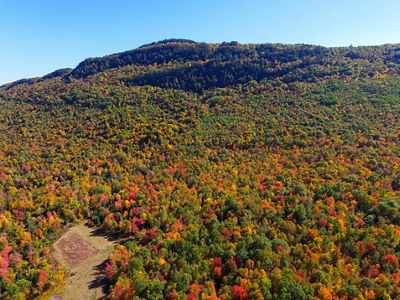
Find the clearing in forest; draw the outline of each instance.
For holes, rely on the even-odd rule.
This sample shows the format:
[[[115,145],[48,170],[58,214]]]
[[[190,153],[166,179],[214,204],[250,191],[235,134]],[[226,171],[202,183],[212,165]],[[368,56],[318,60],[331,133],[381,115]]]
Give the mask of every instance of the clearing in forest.
[[[109,253],[113,250],[113,243],[105,236],[100,234],[93,228],[91,228],[84,224],[80,224],[72,227],[65,233],[61,237],[53,246],[53,255],[58,262],[65,266],[67,273],[64,287],[54,293],[49,299],[61,299],[65,300],[84,299],[101,299],[105,297],[104,290],[104,278],[102,272],[102,265],[108,257]]]

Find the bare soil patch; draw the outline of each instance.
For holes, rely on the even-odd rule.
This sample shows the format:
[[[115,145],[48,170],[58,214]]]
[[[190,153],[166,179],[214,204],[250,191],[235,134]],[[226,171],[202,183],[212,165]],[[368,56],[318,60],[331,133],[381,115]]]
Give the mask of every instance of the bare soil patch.
[[[64,259],[70,264],[77,264],[90,257],[98,252],[96,248],[92,244],[87,241],[80,235],[76,233],[73,233],[68,236],[60,240],[58,246],[61,252]]]
[[[96,229],[88,227],[84,224],[80,224],[74,226],[67,230],[53,246],[53,255],[57,261],[63,265],[67,271],[65,286],[49,297],[49,299],[75,300],[76,299],[105,299],[107,295],[104,284],[104,264],[109,254],[113,249],[113,242],[103,235],[97,232]]]

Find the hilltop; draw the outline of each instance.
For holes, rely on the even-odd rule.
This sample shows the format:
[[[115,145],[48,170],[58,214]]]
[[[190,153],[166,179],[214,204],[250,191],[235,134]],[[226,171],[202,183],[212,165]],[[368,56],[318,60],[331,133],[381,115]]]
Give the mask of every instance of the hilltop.
[[[389,74],[399,74],[400,50],[400,45],[369,46],[363,47],[344,47],[328,48],[320,46],[299,44],[295,45],[271,44],[248,44],[242,45],[237,42],[226,42],[219,44],[198,43],[190,40],[178,39],[171,39],[142,46],[133,50],[97,58],[89,58],[83,61],[73,69],[61,69],[39,78],[21,80],[5,86],[9,88],[21,84],[30,84],[60,76],[65,80],[82,79],[92,75],[128,66],[144,67],[151,68],[143,73],[135,74],[125,79],[124,83],[130,85],[151,85],[166,88],[173,88],[196,92],[201,92],[206,89],[220,87],[227,87],[252,81],[269,80],[278,79],[286,83],[302,81],[309,82],[314,82],[321,78],[338,77],[358,78],[373,77],[380,73]]]

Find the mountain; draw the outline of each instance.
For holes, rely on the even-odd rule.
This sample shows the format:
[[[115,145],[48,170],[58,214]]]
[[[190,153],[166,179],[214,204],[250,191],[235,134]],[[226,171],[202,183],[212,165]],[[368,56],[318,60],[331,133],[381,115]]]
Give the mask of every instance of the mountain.
[[[136,49],[99,58],[87,58],[75,68],[58,70],[43,77],[22,80],[0,87],[0,299],[33,299],[62,285],[63,271],[51,258],[51,245],[67,225],[84,219],[119,241],[102,270],[112,299],[331,299],[400,299],[400,45],[328,48],[314,45],[248,44],[244,45],[234,42],[210,44],[178,39],[172,39],[145,45]]]
[[[196,92],[201,92],[208,88],[225,87],[246,83],[252,80],[256,81],[278,79],[286,83],[301,81],[314,82],[321,78],[340,76],[356,78],[372,77],[379,73],[399,74],[400,46],[396,45],[357,47],[326,48],[321,46],[268,44],[242,45],[236,42],[216,44],[197,43],[189,40],[171,39],[143,46],[133,50],[98,58],[89,58],[80,63],[76,68],[58,70],[39,79],[44,80],[59,76],[69,81],[73,79],[81,79],[105,71],[128,66],[140,66],[147,67],[152,66],[156,68],[126,79],[124,84],[133,85],[151,85],[166,88],[173,88]],[[33,83],[38,79],[18,81],[10,85]]]

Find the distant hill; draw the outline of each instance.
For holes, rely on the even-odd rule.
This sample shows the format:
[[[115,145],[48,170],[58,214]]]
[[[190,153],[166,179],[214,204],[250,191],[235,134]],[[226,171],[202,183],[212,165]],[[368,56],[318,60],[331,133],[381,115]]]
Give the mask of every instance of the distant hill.
[[[312,82],[322,77],[372,77],[381,72],[392,74],[399,74],[400,52],[400,45],[386,45],[380,46],[327,48],[319,46],[307,45],[257,44],[242,45],[236,42],[227,42],[220,44],[197,43],[191,40],[179,39],[171,39],[142,46],[133,50],[97,58],[89,58],[83,61],[74,69],[64,69],[51,73],[51,76],[61,76],[67,80],[80,79],[105,71],[130,65],[139,66],[159,66],[156,70],[127,79],[125,83],[129,85],[151,85],[200,92],[206,89],[218,87],[225,87],[254,80],[259,81],[265,79],[279,79],[285,82],[305,81]],[[26,79],[9,85],[33,83],[35,80]],[[49,75],[44,76],[41,80],[49,79]]]

